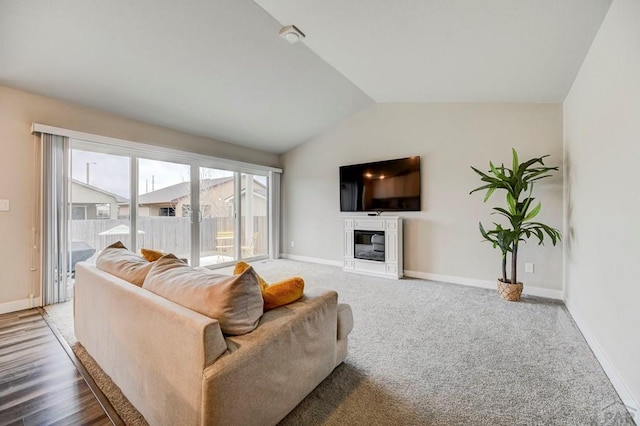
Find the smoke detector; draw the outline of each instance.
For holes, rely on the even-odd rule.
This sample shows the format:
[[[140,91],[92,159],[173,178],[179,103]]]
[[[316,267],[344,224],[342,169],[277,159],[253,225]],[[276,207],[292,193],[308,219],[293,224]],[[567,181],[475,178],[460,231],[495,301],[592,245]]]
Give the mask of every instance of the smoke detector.
[[[282,27],[278,34],[290,44],[294,44],[304,38],[305,34],[294,25],[289,25]]]

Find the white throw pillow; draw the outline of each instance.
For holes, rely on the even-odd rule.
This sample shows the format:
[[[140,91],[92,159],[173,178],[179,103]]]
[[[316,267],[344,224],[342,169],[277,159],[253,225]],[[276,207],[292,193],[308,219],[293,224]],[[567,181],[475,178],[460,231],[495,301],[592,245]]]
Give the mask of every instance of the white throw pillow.
[[[143,287],[150,291],[176,303],[219,321],[222,331],[227,334],[238,335],[247,333],[255,329],[263,313],[263,300],[256,273],[251,267],[240,275],[226,276],[193,268],[177,258],[173,255],[168,254],[155,261],[144,282]]]

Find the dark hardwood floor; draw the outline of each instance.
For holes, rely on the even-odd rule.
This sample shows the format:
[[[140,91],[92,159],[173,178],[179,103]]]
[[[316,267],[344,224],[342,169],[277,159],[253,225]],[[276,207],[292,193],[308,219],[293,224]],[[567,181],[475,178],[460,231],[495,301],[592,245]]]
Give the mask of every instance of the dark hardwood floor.
[[[65,349],[54,332],[37,309],[0,315],[0,425],[110,425],[114,424],[72,361],[70,350]]]

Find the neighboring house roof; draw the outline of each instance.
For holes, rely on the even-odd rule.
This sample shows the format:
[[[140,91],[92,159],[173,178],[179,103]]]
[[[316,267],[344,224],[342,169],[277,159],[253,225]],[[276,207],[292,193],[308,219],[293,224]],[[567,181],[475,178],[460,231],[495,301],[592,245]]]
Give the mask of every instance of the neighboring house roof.
[[[161,189],[144,194],[139,196],[139,204],[143,205],[167,203],[174,203],[183,198],[189,195],[190,189],[190,182],[182,182]],[[202,180],[202,187],[209,189],[227,182],[233,181],[233,176],[219,178]],[[264,185],[254,178],[254,193],[266,197],[266,189]]]
[[[71,179],[72,183],[89,189],[94,191],[99,192],[104,194],[115,198],[116,202],[120,204],[123,203],[128,203],[129,201],[128,199],[119,195],[91,185],[77,180],[75,179]]]
[[[143,205],[150,204],[171,203],[175,203],[176,201],[189,195],[190,191],[190,182],[183,182],[156,190],[139,196],[139,204]],[[202,187],[211,188],[229,181],[233,181],[233,176],[226,177],[211,179],[204,179]]]
[[[263,199],[266,199],[267,192],[265,187],[264,189],[261,184],[258,188],[254,187],[254,195],[259,197]],[[234,195],[231,195],[227,197],[226,196],[225,201],[230,201],[234,199]],[[242,188],[241,193],[241,195],[245,194],[246,190],[246,188]]]
[[[173,185],[140,195],[138,201],[142,205],[150,204],[169,203],[174,202],[188,194],[190,187],[190,182],[182,182],[177,184]]]

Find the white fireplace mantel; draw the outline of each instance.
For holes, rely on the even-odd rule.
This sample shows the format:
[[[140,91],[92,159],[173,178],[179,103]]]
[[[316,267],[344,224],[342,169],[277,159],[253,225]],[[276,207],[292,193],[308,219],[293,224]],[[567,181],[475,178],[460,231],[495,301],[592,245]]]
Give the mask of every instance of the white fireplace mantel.
[[[398,279],[403,277],[403,241],[402,218],[395,216],[347,216],[343,217],[344,225],[344,270],[349,272],[388,277]],[[355,242],[354,235],[356,231],[379,231],[384,232],[384,261],[361,259],[356,257]]]

